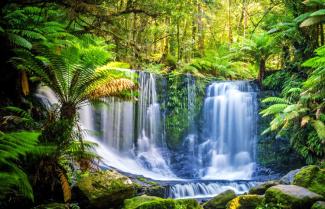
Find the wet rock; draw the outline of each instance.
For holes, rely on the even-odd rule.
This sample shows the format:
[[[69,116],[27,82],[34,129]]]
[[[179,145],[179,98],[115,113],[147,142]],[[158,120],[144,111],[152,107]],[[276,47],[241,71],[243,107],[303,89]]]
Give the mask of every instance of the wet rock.
[[[316,201],[318,202],[314,203],[311,209],[325,209],[325,202],[323,201]]]
[[[294,179],[294,176],[302,169],[295,169],[297,170],[293,170],[289,172],[284,176],[280,179],[280,183],[283,184],[292,184]]]
[[[228,203],[226,208],[229,209],[254,209],[259,205],[262,203],[264,195],[242,195],[233,199],[229,202]]]
[[[231,200],[235,198],[236,196],[235,192],[232,190],[226,190],[205,203],[203,204],[203,208],[206,209],[222,209],[226,208],[227,203]]]
[[[196,200],[192,199],[181,200],[165,199],[157,197],[142,195],[143,196],[138,196],[124,201],[124,205],[123,209],[202,209],[202,208],[198,203]]]
[[[273,186],[280,184],[279,181],[268,181],[266,182],[265,182],[254,187],[253,187],[249,190],[249,194],[263,195],[267,189]]]
[[[307,188],[311,191],[321,195],[325,198],[325,169],[322,169],[317,166],[313,165],[308,166],[304,167],[295,175],[293,182],[293,184]]]
[[[266,191],[265,196],[265,203],[271,206],[274,206],[281,205],[282,209],[283,208],[306,209],[311,207],[316,201],[321,200],[324,198],[320,195],[310,191],[308,189],[294,185],[278,185],[276,186],[271,187]]]
[[[136,193],[137,187],[129,178],[113,170],[108,170],[104,171],[100,171],[92,173],[82,176],[80,180],[77,184],[77,186],[79,189],[87,199],[90,205],[90,208],[113,208],[117,207],[122,204],[125,199],[133,197]]]
[[[158,185],[151,185],[153,186],[148,186],[144,188],[144,194],[151,196],[162,197],[160,198],[165,198],[166,196],[167,189],[165,187]]]

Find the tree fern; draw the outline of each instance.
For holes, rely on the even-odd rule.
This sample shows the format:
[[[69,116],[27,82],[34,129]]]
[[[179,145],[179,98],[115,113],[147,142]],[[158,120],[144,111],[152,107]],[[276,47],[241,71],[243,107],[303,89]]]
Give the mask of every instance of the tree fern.
[[[5,198],[12,190],[16,190],[25,196],[33,200],[33,192],[26,173],[17,165],[17,161],[19,161],[20,157],[26,156],[28,153],[32,153],[36,150],[38,142],[39,132],[30,132],[22,131],[20,132],[16,132],[6,133],[0,132],[0,165],[1,169],[0,174],[0,198]]]
[[[272,131],[276,131],[279,133],[287,133],[291,138],[291,143],[306,160],[309,163],[314,163],[315,161],[323,159],[324,155],[325,155],[324,142],[325,133],[324,120],[321,116],[324,109],[325,87],[325,66],[325,47],[323,46],[316,50],[316,54],[317,56],[306,61],[303,65],[305,67],[309,67],[311,72],[306,81],[304,81],[302,86],[296,81],[288,80],[287,87],[283,88],[282,94],[286,98],[270,97],[263,100],[264,103],[274,103],[260,112],[262,116],[266,116],[273,115],[273,119],[270,123],[270,127],[264,132]]]

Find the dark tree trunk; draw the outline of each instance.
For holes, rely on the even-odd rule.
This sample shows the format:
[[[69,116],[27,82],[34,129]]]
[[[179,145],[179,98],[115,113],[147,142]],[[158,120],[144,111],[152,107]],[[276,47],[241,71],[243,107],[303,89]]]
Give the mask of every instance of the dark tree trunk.
[[[263,81],[266,69],[266,61],[263,59],[261,59],[259,63],[259,72],[258,81],[260,85],[260,86],[262,90],[263,85],[262,87],[262,81]]]

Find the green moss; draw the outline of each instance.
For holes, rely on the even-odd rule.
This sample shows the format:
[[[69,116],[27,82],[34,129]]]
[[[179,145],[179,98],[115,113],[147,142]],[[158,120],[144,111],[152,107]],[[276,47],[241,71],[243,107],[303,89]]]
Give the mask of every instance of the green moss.
[[[153,181],[151,181],[143,177],[137,177],[138,180],[147,184],[151,185],[155,186],[153,185],[158,185],[158,183]]]
[[[124,202],[124,209],[131,209],[136,208],[145,202],[151,201],[153,200],[160,199],[160,198],[152,196],[142,195],[143,196],[138,196],[130,199],[126,199]]]
[[[263,200],[263,196],[259,195],[241,195],[231,200],[227,205],[227,209],[254,209],[259,205],[261,204]]]
[[[204,204],[203,205],[204,209],[221,209],[225,208],[228,202],[236,197],[236,195],[234,191],[230,190],[226,190],[226,191],[221,193],[215,197]]]
[[[325,202],[323,201],[316,201],[318,202],[314,203],[311,209],[325,209]]]
[[[322,169],[317,166],[313,165],[309,166],[307,166],[301,169],[301,171],[296,174],[294,178],[293,184],[307,188],[311,191],[320,194],[325,197],[325,169]]]
[[[271,187],[279,184],[279,182],[277,181],[268,181],[266,182],[251,188],[249,191],[249,194],[263,195],[267,189]]]
[[[268,205],[276,207],[283,209],[289,209],[293,208],[298,209],[303,209],[310,208],[313,203],[318,200],[320,200],[323,198],[321,196],[308,190],[305,188],[293,185],[280,185],[269,188],[266,192],[265,195],[265,203]]]
[[[198,203],[196,200],[192,199],[181,200],[165,199],[157,197],[151,196],[141,195],[143,196],[133,197],[135,198],[125,200],[123,209],[200,209],[202,208]]]
[[[202,209],[202,208],[198,202],[194,199],[184,199],[180,200],[176,200],[176,208],[179,209]]]
[[[111,171],[107,170],[108,171],[101,171],[89,174],[90,175],[83,176],[77,184],[79,188],[89,200],[91,204],[98,208],[104,208],[112,205],[117,206],[123,203],[124,199],[126,199],[134,196],[136,192],[136,187],[129,178],[120,174],[115,171]]]

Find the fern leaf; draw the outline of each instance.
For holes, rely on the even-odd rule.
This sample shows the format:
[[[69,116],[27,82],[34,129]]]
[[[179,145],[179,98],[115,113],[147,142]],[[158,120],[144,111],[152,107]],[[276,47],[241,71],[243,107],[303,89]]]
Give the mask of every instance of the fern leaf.
[[[21,36],[18,35],[13,33],[8,33],[8,38],[11,44],[15,46],[19,46],[30,50],[32,48],[32,44],[27,40]]]
[[[289,103],[286,99],[278,97],[268,97],[262,100],[263,103],[276,103],[289,104]]]
[[[325,140],[325,126],[323,122],[319,120],[313,120],[312,122],[312,126],[313,126],[317,133],[319,138],[323,140]]]
[[[275,104],[273,105],[272,105],[269,107],[261,111],[260,114],[262,114],[263,117],[270,115],[276,114],[281,112],[286,108],[289,106],[286,104]]]
[[[63,171],[60,168],[58,171],[58,174],[60,181],[63,194],[64,200],[65,203],[69,202],[71,199],[71,189],[67,178]]]

